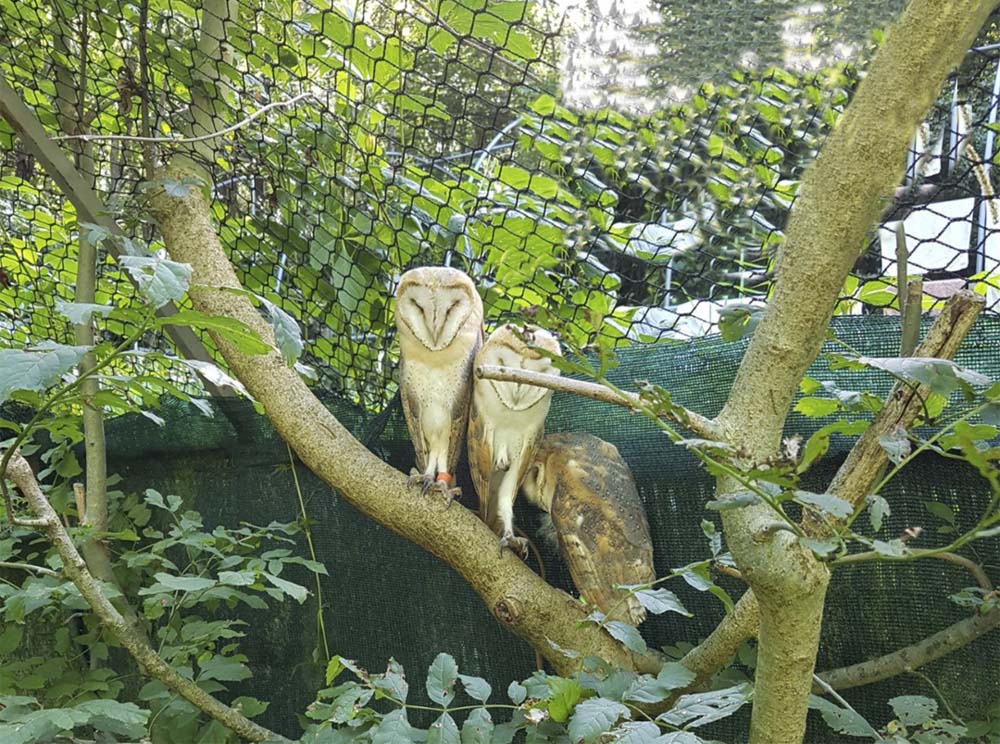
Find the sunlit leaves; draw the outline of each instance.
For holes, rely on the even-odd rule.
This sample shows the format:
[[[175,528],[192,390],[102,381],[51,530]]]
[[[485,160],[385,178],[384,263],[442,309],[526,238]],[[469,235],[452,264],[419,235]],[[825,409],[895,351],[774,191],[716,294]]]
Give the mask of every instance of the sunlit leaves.
[[[153,308],[159,308],[173,301],[180,300],[187,292],[192,274],[192,266],[169,260],[163,253],[153,257],[141,256],[120,256],[118,261],[130,274],[144,297]]]
[[[79,363],[90,348],[46,343],[35,348],[22,350],[18,349],[8,349],[0,350],[0,402],[6,401],[13,392],[21,390],[42,392],[59,381],[61,377]]]

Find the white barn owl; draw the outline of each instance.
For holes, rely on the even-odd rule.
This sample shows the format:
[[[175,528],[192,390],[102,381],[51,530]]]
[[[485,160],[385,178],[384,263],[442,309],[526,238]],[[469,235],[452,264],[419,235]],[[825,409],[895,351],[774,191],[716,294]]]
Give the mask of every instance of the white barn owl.
[[[635,596],[615,586],[645,584],[655,580],[652,540],[645,512],[630,469],[613,445],[589,434],[552,434],[542,440],[521,487],[528,500],[550,514],[561,554],[580,593],[588,603],[595,605],[612,618],[637,625],[645,619],[646,612]]]
[[[510,547],[525,556],[528,541],[513,535],[513,506],[522,479],[544,434],[544,423],[549,409],[552,391],[526,384],[480,379],[475,381],[468,444],[471,474],[479,497],[481,518],[500,536],[500,547]],[[476,356],[475,365],[494,365],[553,374],[559,373],[550,360],[531,347],[537,347],[555,355],[561,354],[557,338],[544,330],[529,326],[523,329],[507,324],[492,333]]]
[[[460,270],[443,267],[423,267],[408,271],[402,277],[397,289],[395,318],[400,345],[400,388],[404,414],[416,454],[416,467],[411,473],[410,484],[421,483],[425,494],[432,487],[451,497],[460,491],[451,487],[468,420],[472,382],[472,362],[482,342],[482,302],[470,278]]]

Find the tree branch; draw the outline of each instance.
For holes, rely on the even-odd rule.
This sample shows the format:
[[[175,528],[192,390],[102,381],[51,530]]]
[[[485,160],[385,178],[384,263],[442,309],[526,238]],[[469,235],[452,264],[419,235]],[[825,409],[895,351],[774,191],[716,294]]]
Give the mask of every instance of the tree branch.
[[[931,391],[922,387],[897,385],[887,397],[885,404],[870,426],[855,445],[828,488],[829,492],[858,506],[871,490],[888,461],[886,452],[879,443],[879,437],[898,426],[909,429],[923,409],[922,401]],[[688,652],[681,662],[697,675],[693,683],[677,694],[695,690],[729,661],[742,643],[756,635],[758,630],[757,597],[749,589],[735,605],[738,611],[727,615],[703,643]],[[915,353],[922,357],[953,358],[973,326],[983,307],[982,299],[970,292],[962,291],[950,298]],[[803,521],[803,528],[822,534],[826,526],[808,516]]]
[[[970,559],[952,552],[944,552],[942,553],[932,553],[922,557],[934,558],[951,563],[967,570],[976,581],[979,586],[987,592],[992,592],[994,587],[990,579],[981,566]],[[874,562],[881,560],[885,557],[876,551],[866,551],[845,556],[836,560],[838,565],[843,565],[855,563]]]
[[[916,386],[899,383],[890,392],[883,407],[875,417],[871,425],[860,437],[835,475],[828,488],[828,492],[852,504],[858,510],[888,463],[888,456],[879,439],[897,428],[908,430],[923,411],[924,403],[931,393],[930,388],[924,385]],[[951,296],[913,356],[953,359],[985,305],[985,299],[970,291],[964,290]],[[816,533],[825,528],[815,520],[807,518],[804,524],[807,530]]]
[[[1000,625],[1000,608],[983,615],[975,615],[960,621],[945,629],[919,642],[873,660],[819,674],[819,678],[835,689],[845,689],[869,684],[911,671],[945,656],[965,646]]]
[[[512,382],[531,385],[556,391],[568,393],[620,406],[636,411],[640,399],[637,394],[624,391],[620,394],[604,385],[532,371],[491,365],[481,365],[475,368],[476,378]],[[704,439],[721,440],[721,433],[715,422],[699,414],[679,406],[675,406],[673,415],[661,417],[682,425]]]
[[[77,588],[111,636],[127,650],[145,673],[161,681],[171,690],[241,736],[255,742],[270,740],[288,741],[279,735],[249,720],[238,711],[225,705],[200,688],[196,683],[180,675],[160,657],[133,625],[128,622],[109,601],[74,545],[56,513],[40,489],[29,464],[19,452],[15,452],[7,467],[7,474],[21,492],[38,518],[40,525],[62,560],[64,572]]]
[[[406,477],[368,451],[317,399],[295,371],[286,365],[278,351],[256,356],[246,355],[223,337],[212,336],[229,367],[262,406],[275,429],[293,449],[304,464],[362,512],[440,558],[460,573],[503,625],[529,642],[559,671],[571,671],[578,662],[566,658],[549,643],[601,657],[613,665],[655,672],[663,662],[655,655],[636,657],[594,623],[581,623],[587,615],[581,606],[566,594],[548,584],[508,551],[498,551],[495,535],[469,509],[448,506],[436,495],[421,496],[406,487]],[[228,290],[241,287],[218,238],[208,204],[200,190],[192,190],[177,198],[160,191],[149,202],[172,260],[193,265],[193,279],[189,294],[194,307],[204,313],[238,319],[273,345],[273,331],[245,297]],[[178,179],[193,175],[187,160],[179,159],[166,168],[167,177]]]
[[[0,569],[5,569],[20,570],[45,576],[58,577],[59,573],[46,567],[26,563],[14,562],[0,561]]]

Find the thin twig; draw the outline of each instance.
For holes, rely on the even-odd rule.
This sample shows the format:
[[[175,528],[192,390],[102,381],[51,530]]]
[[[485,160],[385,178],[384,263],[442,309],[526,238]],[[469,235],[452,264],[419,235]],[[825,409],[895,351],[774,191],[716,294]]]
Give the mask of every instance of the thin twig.
[[[526,384],[576,395],[624,407],[634,411],[640,410],[640,397],[636,394],[624,391],[618,392],[610,389],[603,385],[554,375],[493,365],[481,365],[476,368],[475,373],[477,378]],[[687,409],[675,406],[678,413],[659,416],[678,423],[693,432],[706,439],[719,441],[723,438],[714,421]]]
[[[6,569],[21,570],[47,576],[58,577],[59,573],[49,568],[27,563],[0,561],[0,569]]]
[[[167,687],[222,724],[250,741],[287,741],[285,738],[247,719],[241,712],[222,703],[189,679],[182,676],[155,651],[145,638],[110,602],[104,593],[100,583],[94,578],[53,508],[39,486],[31,467],[21,454],[15,451],[7,463],[6,474],[22,493],[63,562],[65,574],[78,589],[108,633],[130,653],[144,672],[160,681]]]
[[[994,587],[990,579],[981,566],[968,558],[952,552],[940,552],[918,557],[936,558],[964,568],[973,576],[981,588],[988,592],[992,592]],[[876,561],[884,559],[883,555],[875,551],[866,551],[866,552],[851,554],[838,559],[835,563],[839,565]]]
[[[290,99],[279,101],[275,101],[265,105],[242,120],[232,125],[211,133],[192,137],[151,137],[131,135],[108,135],[92,134],[62,135],[53,137],[52,140],[81,140],[86,142],[95,141],[125,141],[155,143],[190,144],[210,140],[233,132],[241,128],[271,109],[289,107],[312,95],[312,92],[304,92]]]

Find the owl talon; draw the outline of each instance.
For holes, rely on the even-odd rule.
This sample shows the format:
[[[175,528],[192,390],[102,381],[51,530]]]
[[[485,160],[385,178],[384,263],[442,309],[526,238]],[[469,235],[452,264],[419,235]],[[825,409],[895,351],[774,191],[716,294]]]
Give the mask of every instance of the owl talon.
[[[435,477],[431,475],[427,475],[420,472],[414,468],[411,472],[407,482],[408,488],[420,487],[422,495],[426,495],[427,491],[435,484]]]
[[[504,547],[509,549],[517,555],[519,555],[522,560],[526,560],[528,556],[528,539],[521,537],[517,537],[511,534],[505,534],[499,540],[499,544],[501,555]]]
[[[436,490],[446,497],[447,501],[446,506],[450,506],[456,497],[460,497],[462,492],[460,487],[451,487],[450,475],[446,480],[439,475],[438,479],[430,486],[428,490]]]

